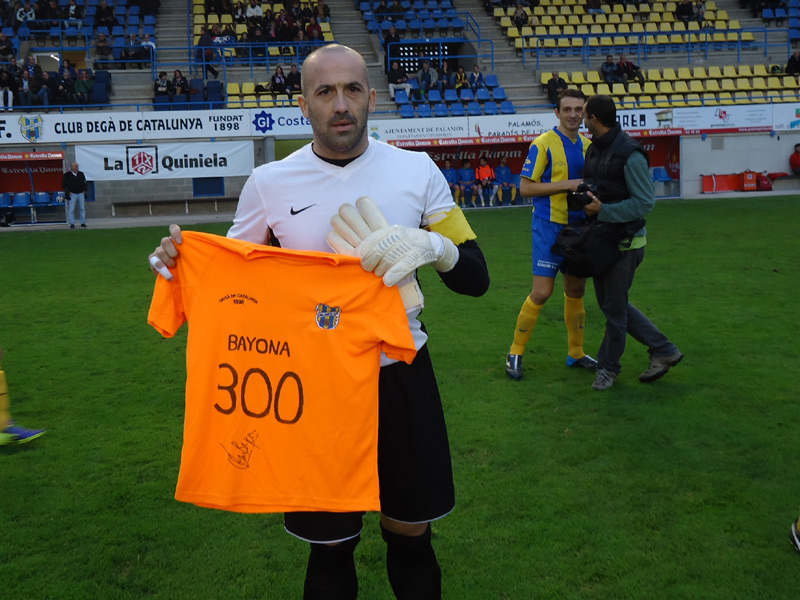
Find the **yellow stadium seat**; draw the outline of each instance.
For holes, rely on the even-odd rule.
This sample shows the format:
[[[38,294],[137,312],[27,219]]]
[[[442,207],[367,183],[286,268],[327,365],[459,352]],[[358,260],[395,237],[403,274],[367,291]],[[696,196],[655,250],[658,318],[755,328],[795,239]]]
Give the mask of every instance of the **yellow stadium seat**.
[[[509,40],[513,40],[520,37],[519,29],[515,26],[512,26],[507,29],[506,33]],[[513,42],[511,42],[512,44],[513,46]]]
[[[690,90],[689,89],[686,81],[682,80],[677,80],[674,84],[673,88],[676,94],[688,94]]]
[[[754,76],[759,77],[768,77],[769,73],[766,66],[762,64],[758,64],[753,66],[752,71]]]
[[[595,93],[595,89],[593,85],[589,83],[585,83],[580,86],[580,90],[588,97],[594,95]]]
[[[767,90],[768,88],[766,81],[766,78],[762,77],[754,77],[751,81],[751,86],[753,90]]]
[[[670,106],[669,97],[666,95],[656,95],[653,99],[653,103],[655,108],[667,108]]]
[[[736,90],[735,79],[725,78],[720,81],[720,89],[725,92],[732,92]]]
[[[211,25],[220,23],[220,19],[218,15],[211,13],[213,14],[208,14],[206,18],[206,22]]]
[[[667,68],[662,69],[662,79],[669,81],[674,81],[679,78],[674,69],[670,67],[665,67]]]
[[[241,95],[251,95],[255,94],[255,83],[251,81],[247,82],[241,83]]]
[[[718,103],[716,95],[712,93],[707,92],[700,95],[704,105],[709,106],[717,105]]]
[[[646,73],[647,80],[653,82],[660,81],[663,79],[660,70],[656,68],[649,68]]]
[[[231,14],[222,14],[220,18],[220,23],[223,24],[233,24],[233,18]]]
[[[708,76],[704,67],[699,66],[692,69],[691,78],[696,79],[703,80],[707,78]]]
[[[554,18],[554,24],[559,27],[563,27],[567,25],[567,21],[566,17],[562,15],[559,15]]]
[[[235,25],[235,32],[237,36],[241,36],[241,34],[247,32],[247,24],[245,23],[239,23]]]
[[[244,96],[242,104],[243,108],[258,108],[258,98],[254,95],[248,95]]]
[[[790,75],[787,75],[783,77],[781,82],[783,89],[796,89],[800,88],[800,84],[795,77]]]
[[[581,71],[573,71],[570,75],[569,82],[575,85],[579,86],[587,82],[584,73]]]
[[[627,91],[622,83],[614,83],[612,85],[611,92],[613,96],[617,97],[621,97],[626,95]]]
[[[238,96],[241,94],[240,87],[239,83],[233,82],[229,82],[226,88],[226,92],[228,97],[234,96]]]
[[[653,100],[652,100],[651,96],[647,95],[643,95],[638,97],[639,108],[654,108]]]
[[[621,24],[621,16],[618,14],[611,13],[613,14],[608,15],[608,23],[616,25]]]
[[[624,96],[620,101],[621,107],[625,109],[631,109],[635,108],[636,104],[636,98],[632,96]]]
[[[587,82],[596,85],[604,82],[600,75],[598,71],[591,70],[587,72],[586,77]]]
[[[323,41],[328,42],[333,42],[334,40],[334,35],[330,32],[323,32]]]
[[[738,77],[753,77],[753,72],[751,66],[746,64],[744,65],[739,65],[738,70]]]
[[[746,78],[740,78],[735,80],[736,90],[739,91],[743,91],[747,92],[753,89],[749,80]]]
[[[599,95],[611,95],[611,91],[607,83],[601,83],[596,86],[596,93]]]
[[[504,29],[507,29],[513,26],[513,23],[510,17],[506,16],[500,19],[500,27]]]
[[[689,90],[694,93],[703,93],[705,90],[702,79],[692,79],[689,83]]]
[[[784,90],[781,94],[781,102],[797,102],[797,95],[795,91],[791,90]]]
[[[750,101],[754,103],[761,103],[759,104],[770,102],[765,96],[764,91],[752,91],[750,94]]]
[[[676,107],[683,107],[687,106],[683,95],[679,94],[674,94],[669,97],[669,102],[671,106]]]
[[[525,37],[532,36],[533,34],[533,28],[530,26],[522,26],[524,27],[520,28],[520,33],[521,37]]]
[[[704,85],[705,91],[710,92],[717,92],[722,91],[718,80],[714,79],[707,79]]]
[[[500,7],[495,7],[493,11],[493,16],[498,24],[499,24],[500,20],[506,17],[506,13],[504,9]]]
[[[658,90],[660,94],[667,94],[669,95],[674,93],[674,89],[670,81],[663,81],[658,84]]]
[[[658,88],[656,82],[650,81],[646,81],[644,85],[643,92],[647,95],[654,96],[658,94]]]
[[[719,104],[724,105],[731,105],[736,103],[732,96],[730,92],[720,92],[718,95],[718,100]]]
[[[562,35],[571,37],[575,37],[576,33],[575,27],[571,25],[566,25],[562,27]]]
[[[694,93],[686,94],[686,104],[689,106],[702,106],[702,101],[699,94]]]
[[[274,108],[274,102],[271,95],[262,95],[259,99],[258,104],[259,102],[259,107],[264,108]]]
[[[634,81],[628,83],[628,94],[636,96],[642,94],[642,89],[640,84]]]
[[[291,102],[287,94],[279,94],[275,96],[275,102],[276,106],[287,106],[285,107],[291,106]]]
[[[679,79],[688,80],[692,78],[691,70],[687,67],[679,67],[677,71],[677,78]]]
[[[194,25],[205,25],[206,22],[204,14],[195,14],[193,17],[193,21]]]
[[[238,99],[230,99],[229,97],[226,104],[227,108],[232,109],[241,109],[242,105],[241,101],[237,98]]]

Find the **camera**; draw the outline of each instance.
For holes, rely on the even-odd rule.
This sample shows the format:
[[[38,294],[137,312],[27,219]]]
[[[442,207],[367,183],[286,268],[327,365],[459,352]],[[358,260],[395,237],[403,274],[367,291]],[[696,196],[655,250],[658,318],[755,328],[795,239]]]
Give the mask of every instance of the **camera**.
[[[588,195],[588,191],[597,196],[597,189],[593,185],[583,181],[578,186],[576,190],[568,192],[567,197],[567,206],[570,211],[580,211],[582,208],[593,201]]]

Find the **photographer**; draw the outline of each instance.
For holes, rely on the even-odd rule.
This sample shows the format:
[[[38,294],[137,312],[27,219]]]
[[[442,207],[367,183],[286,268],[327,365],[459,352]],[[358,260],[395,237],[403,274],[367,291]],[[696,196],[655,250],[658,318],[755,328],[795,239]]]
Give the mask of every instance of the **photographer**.
[[[553,293],[555,277],[559,271],[563,272],[563,257],[554,255],[551,250],[557,236],[567,224],[582,220],[585,216],[582,211],[569,211],[567,205],[567,193],[576,190],[582,180],[585,152],[591,141],[578,133],[583,117],[585,95],[577,89],[567,89],[558,96],[555,111],[559,124],[553,129],[537,137],[531,145],[521,173],[520,192],[522,196],[533,197],[534,212],[531,222],[533,275],[531,292],[524,302],[517,317],[513,341],[506,359],[506,372],[511,379],[518,380],[523,378],[522,356],[538,320],[542,307]],[[597,362],[583,352],[585,311],[584,307],[585,279],[564,273],[565,308],[564,315],[568,336],[567,366],[594,370]]]
[[[654,208],[655,202],[647,154],[639,143],[622,131],[616,119],[616,107],[613,98],[603,95],[590,97],[585,108],[585,124],[592,136],[592,144],[585,155],[584,180],[596,190],[587,194],[592,201],[583,208],[587,216],[596,216],[599,221],[618,224],[618,230],[624,231],[625,226],[635,223]],[[621,370],[620,360],[624,352],[627,334],[648,347],[650,358],[650,367],[638,376],[641,381],[647,383],[657,380],[682,360],[683,355],[674,344],[627,299],[636,269],[643,260],[647,232],[636,224],[632,233],[620,241],[620,257],[599,275],[593,278],[597,301],[606,318],[606,332],[597,355],[598,365],[595,379],[592,386],[595,390],[605,390],[612,386]]]

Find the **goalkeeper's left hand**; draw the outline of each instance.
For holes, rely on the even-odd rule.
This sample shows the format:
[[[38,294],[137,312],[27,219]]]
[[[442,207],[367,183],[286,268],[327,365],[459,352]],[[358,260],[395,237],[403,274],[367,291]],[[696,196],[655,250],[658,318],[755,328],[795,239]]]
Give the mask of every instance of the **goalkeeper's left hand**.
[[[385,284],[390,287],[413,273],[417,268],[431,263],[437,271],[444,272],[450,271],[458,261],[459,256],[458,249],[452,241],[438,234],[415,228],[398,225],[393,225],[381,229],[371,234],[358,245],[357,250],[364,268],[383,278]]]

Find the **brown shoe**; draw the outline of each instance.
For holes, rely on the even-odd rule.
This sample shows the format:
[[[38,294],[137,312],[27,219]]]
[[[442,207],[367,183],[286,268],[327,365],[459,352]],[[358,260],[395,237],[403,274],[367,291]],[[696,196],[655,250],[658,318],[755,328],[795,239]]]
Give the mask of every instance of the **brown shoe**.
[[[651,356],[650,365],[648,369],[639,375],[639,380],[645,383],[649,383],[657,380],[664,376],[670,369],[680,363],[685,356],[679,352],[673,355],[664,357],[662,356]]]

